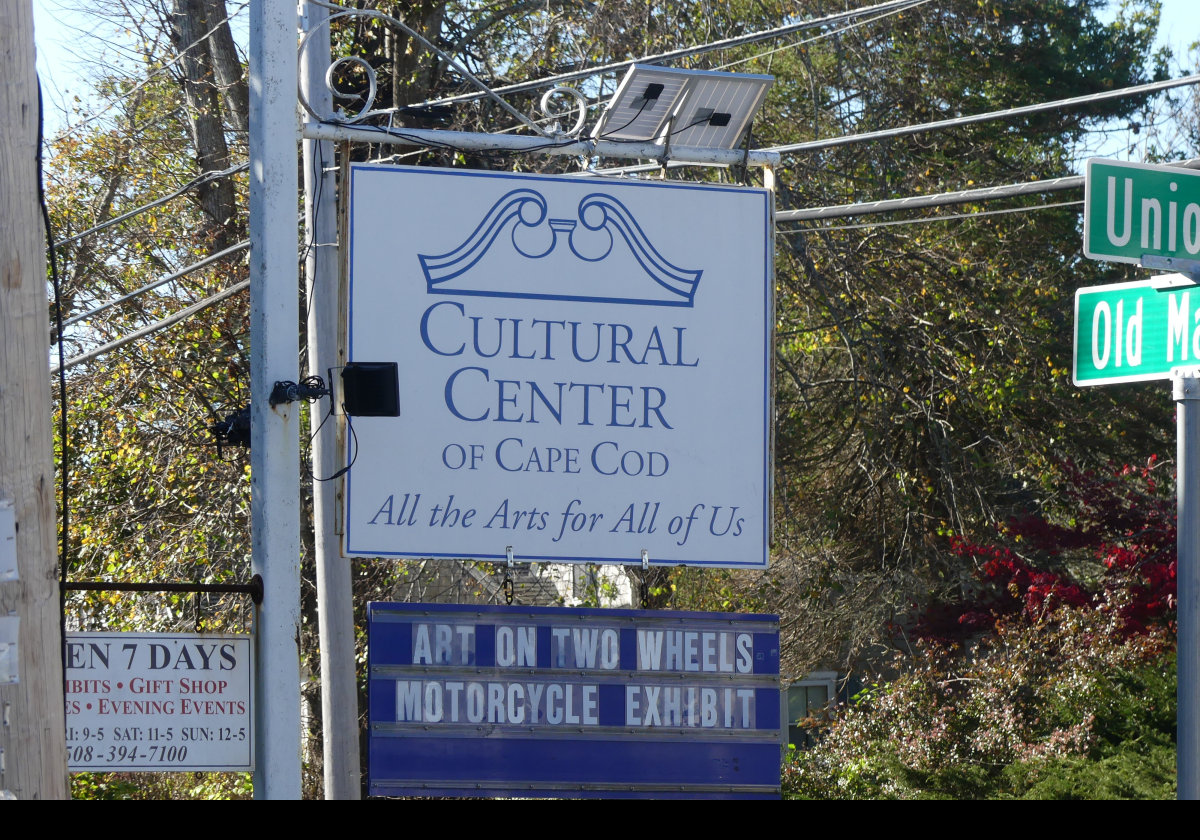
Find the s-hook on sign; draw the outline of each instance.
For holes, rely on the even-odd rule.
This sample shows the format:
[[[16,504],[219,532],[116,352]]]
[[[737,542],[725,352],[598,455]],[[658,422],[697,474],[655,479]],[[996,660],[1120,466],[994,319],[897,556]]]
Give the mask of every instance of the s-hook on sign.
[[[773,209],[770,191],[738,187],[357,164],[350,172],[348,358],[352,362],[396,362],[399,370],[399,417],[352,417],[345,496],[346,555],[502,559],[510,546],[520,560],[617,563],[672,564],[765,567],[770,529]]]

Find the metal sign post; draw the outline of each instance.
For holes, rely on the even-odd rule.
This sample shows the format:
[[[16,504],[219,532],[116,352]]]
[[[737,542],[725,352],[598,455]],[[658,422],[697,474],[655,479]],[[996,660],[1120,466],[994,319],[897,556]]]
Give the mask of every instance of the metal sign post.
[[[1074,383],[1081,386],[1171,378],[1177,414],[1177,799],[1200,800],[1200,571],[1200,404],[1200,313],[1193,311],[1200,303],[1200,173],[1174,167],[1095,159],[1087,162],[1085,187],[1084,254],[1092,258],[1184,272],[1136,282],[1081,289],[1076,294],[1075,322]]]
[[[1200,687],[1200,572],[1200,406],[1200,370],[1193,369],[1177,373],[1173,380],[1173,396],[1177,403],[1177,526],[1178,532],[1177,595],[1177,798],[1193,800],[1200,799]]]

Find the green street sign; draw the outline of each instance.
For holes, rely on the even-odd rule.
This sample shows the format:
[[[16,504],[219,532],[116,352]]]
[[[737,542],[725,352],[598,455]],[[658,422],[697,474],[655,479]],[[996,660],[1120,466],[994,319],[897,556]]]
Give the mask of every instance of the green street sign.
[[[1200,287],[1184,274],[1167,274],[1140,281],[1083,288],[1076,291],[1073,381],[1077,386],[1086,386],[1170,378],[1173,369],[1200,367]]]
[[[1089,258],[1138,264],[1147,255],[1193,261],[1200,260],[1200,172],[1177,167],[1152,165],[1094,158],[1087,161],[1085,173],[1084,252]]]

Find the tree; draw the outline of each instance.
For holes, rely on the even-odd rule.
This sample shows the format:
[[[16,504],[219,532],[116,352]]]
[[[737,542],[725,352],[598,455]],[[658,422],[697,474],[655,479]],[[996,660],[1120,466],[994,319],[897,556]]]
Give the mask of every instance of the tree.
[[[1164,447],[1170,426],[1168,400],[1120,389],[1081,393],[1069,383],[1071,291],[1081,284],[1119,279],[1119,272],[1080,259],[1076,209],[1051,207],[1023,212],[897,225],[829,223],[783,230],[778,238],[778,560],[772,574],[778,610],[802,617],[794,643],[797,674],[816,666],[847,668],[887,640],[880,629],[909,615],[910,605],[968,586],[970,568],[943,550],[947,536],[983,533],[1015,511],[1053,503],[1060,478],[1054,465],[1068,458],[1086,466],[1106,457],[1130,458]],[[786,89],[777,92],[814,136],[882,129],[1139,83],[1161,71],[1144,69],[1155,20],[1150,6],[1132,5],[1111,26],[1098,23],[1095,2],[983,4],[958,2],[921,7],[797,51],[790,72],[774,65]],[[840,148],[794,158],[781,175],[781,206],[822,206],[1056,177],[1070,169],[1077,142],[1090,125],[1134,112],[1136,99]],[[1036,208],[1036,199],[1012,201],[1012,208]],[[764,133],[787,122],[769,119]],[[813,633],[822,645],[804,650]],[[994,208],[967,205],[965,214]]]

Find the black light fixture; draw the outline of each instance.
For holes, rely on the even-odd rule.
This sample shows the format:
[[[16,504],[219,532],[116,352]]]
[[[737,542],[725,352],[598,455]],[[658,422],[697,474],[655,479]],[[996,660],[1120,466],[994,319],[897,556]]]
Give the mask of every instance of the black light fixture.
[[[342,370],[342,404],[345,414],[355,416],[399,417],[400,413],[398,386],[398,364],[394,362],[349,362]]]

